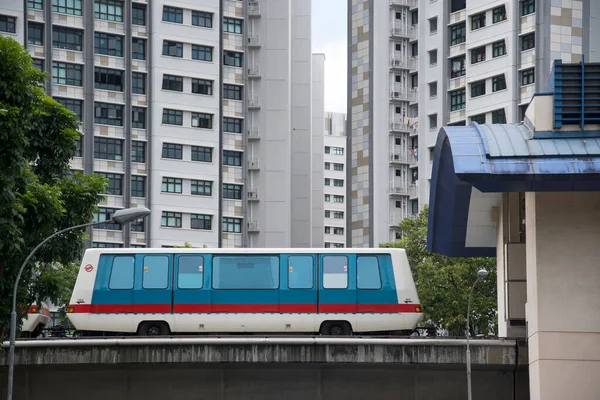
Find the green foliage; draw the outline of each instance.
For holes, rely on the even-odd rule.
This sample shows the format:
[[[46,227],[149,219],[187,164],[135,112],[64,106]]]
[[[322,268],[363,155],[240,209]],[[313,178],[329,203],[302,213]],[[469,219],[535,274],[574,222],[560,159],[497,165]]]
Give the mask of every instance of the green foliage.
[[[469,293],[477,275],[477,271],[483,268],[490,272],[485,280],[477,284],[473,293],[472,308],[470,327],[471,334],[478,333],[493,335],[497,333],[497,307],[496,262],[495,258],[452,258],[433,253],[427,250],[428,210],[426,206],[417,217],[405,219],[399,224],[403,235],[399,241],[380,245],[380,247],[393,247],[406,249],[407,254],[424,313],[424,320],[439,329],[446,329],[454,335],[464,335],[466,324],[466,317]]]
[[[100,175],[86,176],[80,173],[69,176],[70,161],[76,149],[75,142],[80,136],[75,116],[56,101],[44,94],[43,85],[46,75],[34,68],[29,53],[11,38],[0,37],[0,154],[0,233],[0,252],[2,259],[0,266],[0,340],[6,337],[12,305],[12,290],[18,270],[30,251],[40,242],[58,230],[90,221],[106,187],[106,181]],[[85,232],[76,231],[55,238],[39,250],[27,266],[21,278],[17,299],[18,309],[23,314],[32,303],[48,298],[59,303],[67,301],[72,287],[74,268],[72,262],[80,256]]]
[[[172,247],[177,248],[193,248],[193,247],[190,243],[186,242],[185,243],[183,246],[175,245]],[[203,245],[202,248],[206,248],[209,246]]]

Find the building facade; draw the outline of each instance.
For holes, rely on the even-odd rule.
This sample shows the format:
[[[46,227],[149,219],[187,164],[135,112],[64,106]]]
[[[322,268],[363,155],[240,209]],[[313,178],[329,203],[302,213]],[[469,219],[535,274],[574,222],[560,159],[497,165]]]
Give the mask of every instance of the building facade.
[[[326,112],[324,121],[323,152],[323,176],[324,180],[323,217],[324,235],[322,247],[333,248],[346,247],[346,228],[348,216],[346,209],[347,199],[346,193],[347,179],[347,138],[345,134],[345,115],[341,113]]]
[[[83,136],[72,164],[72,170],[103,174],[109,181],[109,190],[96,215],[96,221],[108,220],[118,208],[145,206],[153,211],[147,219],[127,226],[105,223],[92,231],[92,247],[166,247],[188,243],[196,247],[303,247],[311,244],[310,207],[312,172],[310,158],[312,125],[310,3],[299,0],[178,0],[174,1],[66,0],[33,0],[18,2],[0,1],[0,32],[26,45],[39,68],[50,73],[46,92],[78,115]],[[309,193],[303,198],[292,190]]]
[[[586,61],[593,61],[599,54],[593,40],[600,33],[597,21],[600,3],[590,0],[556,1],[506,0],[392,0],[385,2],[370,0],[349,0],[349,89],[348,126],[351,144],[351,166],[350,171],[352,203],[347,206],[350,214],[348,244],[354,246],[376,246],[380,243],[395,239],[398,233],[398,222],[417,213],[429,200],[433,153],[439,129],[446,125],[520,122],[535,90],[544,90],[549,78],[551,60],[560,59],[566,62],[579,62],[584,54]]]

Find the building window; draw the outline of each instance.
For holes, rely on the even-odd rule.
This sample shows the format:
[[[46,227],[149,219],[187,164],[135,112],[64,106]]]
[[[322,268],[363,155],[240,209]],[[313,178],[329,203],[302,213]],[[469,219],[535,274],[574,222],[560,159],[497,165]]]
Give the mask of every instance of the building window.
[[[428,52],[429,56],[429,62],[430,66],[433,66],[437,64],[437,50],[432,50]]]
[[[192,25],[201,27],[212,28],[213,26],[213,15],[212,13],[196,11],[192,11]]]
[[[162,154],[162,158],[177,159],[183,159],[182,154],[183,146],[179,144],[167,143],[163,143]]]
[[[344,165],[339,163],[334,163],[334,170],[337,171],[343,171],[344,169]]]
[[[438,25],[438,21],[437,17],[433,17],[428,20],[429,22],[429,26],[430,34],[432,35],[436,33],[437,33]]]
[[[43,4],[44,0],[28,0],[27,4],[28,8],[32,9],[36,9],[43,10]]]
[[[486,59],[486,46],[482,46],[471,50],[471,63],[473,64],[487,60]]]
[[[145,39],[135,38],[136,37],[132,38],[132,58],[134,59],[141,60],[145,60],[145,46],[146,42]]]
[[[55,100],[59,102],[66,108],[70,111],[74,113],[75,113],[77,121],[81,122],[82,120],[83,108],[83,102],[82,100],[78,100],[65,98],[54,98]]]
[[[505,5],[500,5],[502,6],[497,7],[492,10],[493,19],[493,23],[497,23],[506,20],[506,9]]]
[[[114,35],[107,34],[99,32],[95,32],[95,53],[100,54],[119,57],[123,57],[123,40],[122,36]]]
[[[213,149],[210,147],[196,146],[192,146],[191,151],[191,160],[193,161],[204,162],[212,162],[212,153]]]
[[[532,49],[535,47],[535,32],[532,32],[532,33],[525,35],[521,37],[521,51],[524,51]]]
[[[344,233],[344,228],[338,227],[333,227],[333,234],[336,235],[343,235]]]
[[[342,195],[334,195],[334,202],[337,203],[343,203],[344,201],[344,196]]]
[[[241,219],[237,218],[223,217],[222,222],[222,231],[226,233],[241,233]]]
[[[28,43],[34,45],[43,45],[43,33],[44,25],[38,23],[28,22]]]
[[[223,91],[223,96],[225,99],[238,100],[242,100],[243,92],[243,86],[237,85],[224,84]]]
[[[464,76],[466,72],[465,65],[465,56],[461,56],[463,57],[458,57],[450,60],[450,72],[451,78],[457,78],[461,76]]]
[[[506,119],[505,110],[503,109],[497,109],[499,110],[492,111],[492,124],[506,124]]]
[[[523,16],[531,14],[535,12],[535,0],[521,0],[521,16]]]
[[[56,84],[68,85],[77,86],[82,86],[82,80],[83,66],[78,64],[71,64],[60,62],[53,62],[52,69],[52,82]]]
[[[63,49],[77,51],[82,51],[83,31],[79,30],[55,26],[53,28],[53,47]]]
[[[82,146],[83,136],[80,137],[80,138],[75,141],[76,149],[74,155],[74,157],[80,157],[82,156],[81,149],[82,151]]]
[[[325,194],[324,197],[324,201],[326,202],[330,202],[331,200],[331,195],[329,194]]]
[[[501,41],[494,42],[492,45],[493,55],[494,58],[505,55],[506,53],[506,49],[505,40],[501,40]]]
[[[95,0],[94,5],[94,18],[105,20],[117,22],[123,22],[123,2],[118,0]]]
[[[476,30],[482,28],[486,26],[486,14],[487,13],[484,12],[477,14],[471,16],[471,30]]]
[[[457,45],[465,42],[466,40],[466,24],[463,20],[463,22],[450,26],[451,42],[451,46]]]
[[[45,68],[44,67],[44,63],[45,63],[43,59],[38,59],[34,58],[33,61],[33,66],[37,69],[42,72],[44,72]]]
[[[519,106],[519,121],[523,121],[525,119],[526,115],[526,111],[528,107],[528,104],[524,104],[524,105]]]
[[[137,3],[133,3],[132,6],[132,24],[134,25],[145,26],[146,24],[146,6],[142,4]]]
[[[327,162],[324,163],[324,168],[325,170],[329,170],[331,169],[330,166],[331,168],[331,163]]]
[[[521,73],[521,86],[524,86],[532,84],[535,82],[534,69],[535,68],[529,68],[531,69],[523,70]]]
[[[213,81],[211,80],[200,79],[192,78],[192,93],[206,95],[212,95],[213,93]]]
[[[168,177],[163,177],[162,179],[162,183],[161,192],[168,193],[182,193],[182,179],[178,178]]]
[[[145,223],[144,218],[140,218],[140,219],[134,221],[130,223],[130,230],[133,232],[145,232]],[[140,245],[132,245],[129,247],[134,247],[139,246],[144,247],[146,246]]]
[[[146,129],[146,109],[141,107],[134,107],[136,106],[132,107],[132,128],[142,129]]]
[[[416,10],[410,13],[411,19],[411,25],[413,25],[413,26],[418,24],[418,19],[419,13],[418,15],[418,10]]]
[[[123,92],[123,71],[113,69],[95,67],[95,88],[98,89]]]
[[[191,221],[191,229],[210,230],[212,229],[212,216],[208,215],[200,214],[193,214],[192,213],[190,223]]]
[[[94,137],[94,158],[101,159],[120,161],[122,161],[122,140],[118,139],[109,138],[101,137]]]
[[[211,196],[212,194],[212,183],[211,181],[199,180],[192,180],[191,183],[191,194],[194,195],[207,196]]]
[[[411,46],[411,56],[413,57],[417,57],[419,53],[418,48],[418,43],[412,43]]]
[[[450,8],[450,12],[453,13],[466,8],[466,0],[451,0]]]
[[[324,185],[326,186],[330,186],[331,184],[331,179],[329,178],[324,178]]]
[[[119,174],[109,173],[101,173],[104,177],[104,178],[108,179],[108,189],[107,194],[114,195],[122,195],[122,185],[123,175]]]
[[[243,53],[231,51],[224,51],[224,59],[223,64],[227,66],[238,67],[242,67],[243,65]]]
[[[92,243],[92,248],[122,248],[124,244],[116,243],[95,242]],[[111,289],[115,289],[115,285],[116,284],[110,283],[110,287]],[[133,282],[133,270],[132,268],[131,277],[131,282]],[[133,283],[130,284],[132,285],[124,289],[130,289],[133,287]],[[119,285],[118,282],[116,285]],[[118,286],[117,289],[119,288]]]
[[[16,18],[10,16],[0,15],[0,31],[10,33],[16,33]]]
[[[205,129],[212,129],[213,127],[213,114],[203,113],[192,113],[191,116],[191,126],[194,127]]]
[[[179,76],[170,75],[164,74],[163,77],[162,85],[162,89],[165,90],[177,91],[182,92],[183,90],[183,77]]]
[[[428,84],[429,88],[429,94],[430,98],[433,98],[437,96],[437,80],[436,82],[432,82]]]
[[[223,130],[224,132],[235,133],[242,133],[242,128],[243,120],[238,118],[224,117],[223,120]]]
[[[460,89],[456,90],[450,92],[451,111],[455,111],[464,109],[465,108],[466,98],[465,88]]]
[[[163,40],[163,44],[162,55],[182,58],[183,56],[183,44],[184,43],[165,40]]]
[[[357,259],[357,289],[381,289],[382,285],[381,280],[378,258],[373,256],[359,256]]]
[[[109,103],[103,103],[95,102],[95,123],[100,124],[118,126],[122,126],[123,110],[123,106],[121,105]]]
[[[333,214],[333,218],[336,219],[343,219],[344,217],[344,212],[342,211],[334,211]]]
[[[192,45],[192,59],[197,60],[210,62],[213,61],[213,55],[212,57],[213,49],[213,48],[208,46],[198,45]]]
[[[145,154],[146,144],[145,142],[137,141],[132,141],[132,155],[131,153],[132,162],[143,163],[145,163]]]
[[[333,181],[334,185],[332,186],[339,187],[343,187],[344,185],[344,180],[340,179],[334,179]]]
[[[223,184],[222,188],[223,190],[223,194],[222,194],[224,199],[230,199],[241,200],[242,198],[242,187],[241,185],[231,184]]]
[[[183,9],[172,7],[167,6],[163,6],[163,8],[162,21],[182,24],[183,22]]]
[[[475,122],[479,124],[485,124],[486,122],[486,114],[484,113],[481,114],[470,116],[471,122]]]
[[[432,130],[438,129],[437,128],[437,114],[432,114],[428,116],[429,122],[429,129]]]
[[[162,227],[166,227],[181,228],[182,226],[182,213],[174,212],[170,212],[164,211],[162,212],[161,225]]]
[[[146,76],[144,73],[134,72],[132,74],[132,93],[137,94],[145,94],[145,80]]]
[[[505,76],[504,74],[500,75],[499,75],[492,78],[492,91],[494,92],[506,89],[507,88]]]
[[[243,20],[225,17],[223,19],[223,32],[227,33],[242,34],[242,28]]]
[[[241,166],[242,164],[242,154],[241,152],[225,150],[223,152],[223,165],[232,166]]]
[[[174,125],[181,126],[183,125],[183,111],[179,110],[167,109],[163,109],[162,122],[164,124]]]
[[[112,219],[112,215],[118,210],[112,208],[98,207],[98,211],[93,214],[93,222],[100,222],[109,221]],[[121,225],[113,222],[105,222],[107,223],[102,223],[94,226],[95,229],[116,230],[122,230]]]
[[[52,0],[52,11],[58,13],[73,15],[80,16],[82,15],[82,0]]]
[[[484,80],[483,80],[471,83],[471,96],[472,98],[484,95],[486,92],[486,81]]]

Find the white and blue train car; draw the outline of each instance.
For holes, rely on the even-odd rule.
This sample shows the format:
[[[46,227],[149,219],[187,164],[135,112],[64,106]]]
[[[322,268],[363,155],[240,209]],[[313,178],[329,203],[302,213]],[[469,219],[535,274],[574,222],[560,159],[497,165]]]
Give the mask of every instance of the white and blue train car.
[[[187,248],[166,249],[88,249],[85,253],[68,309],[68,316],[75,328],[86,334],[108,333],[150,335],[166,335],[180,333],[319,333],[327,335],[390,332],[408,334],[415,329],[422,315],[421,308],[405,251],[401,249],[204,249]]]

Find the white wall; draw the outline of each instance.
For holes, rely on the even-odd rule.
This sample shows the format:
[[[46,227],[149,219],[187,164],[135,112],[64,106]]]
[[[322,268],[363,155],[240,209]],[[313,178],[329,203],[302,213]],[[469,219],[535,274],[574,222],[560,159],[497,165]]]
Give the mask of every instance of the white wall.
[[[324,128],[325,124],[324,115],[324,74],[325,54],[313,54],[312,57],[312,180],[311,184],[312,188],[312,196],[311,200],[312,208],[312,228],[311,247],[323,247],[324,229],[323,213],[324,211],[323,201],[324,195],[324,172],[323,168],[324,158]]]

